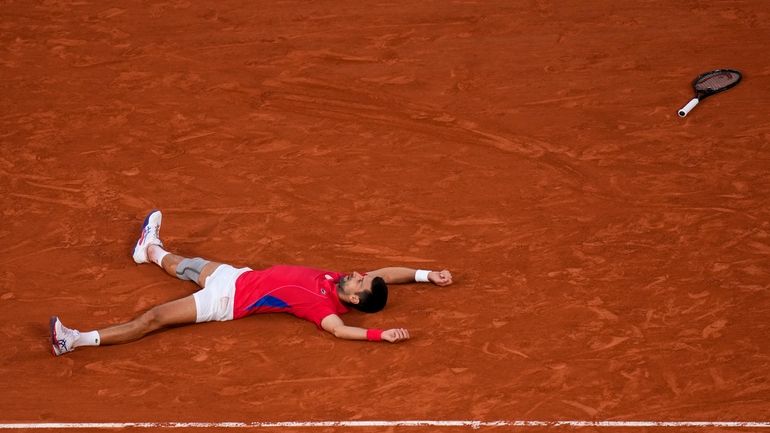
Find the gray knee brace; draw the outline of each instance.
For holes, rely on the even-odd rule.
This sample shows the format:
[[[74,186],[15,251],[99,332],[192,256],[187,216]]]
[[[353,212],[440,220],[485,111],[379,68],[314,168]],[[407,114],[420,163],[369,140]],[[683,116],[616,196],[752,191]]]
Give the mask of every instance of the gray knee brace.
[[[199,258],[195,258],[191,259],[183,259],[176,268],[176,274],[179,279],[193,281],[197,283],[200,275],[205,265],[209,263],[209,261]]]

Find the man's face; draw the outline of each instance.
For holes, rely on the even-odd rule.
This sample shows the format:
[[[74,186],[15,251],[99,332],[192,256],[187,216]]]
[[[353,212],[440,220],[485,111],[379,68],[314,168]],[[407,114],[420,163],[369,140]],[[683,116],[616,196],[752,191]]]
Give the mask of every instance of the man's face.
[[[371,290],[372,278],[357,272],[353,272],[347,275],[340,280],[340,286],[344,294],[348,296],[357,296],[362,292],[370,292]]]

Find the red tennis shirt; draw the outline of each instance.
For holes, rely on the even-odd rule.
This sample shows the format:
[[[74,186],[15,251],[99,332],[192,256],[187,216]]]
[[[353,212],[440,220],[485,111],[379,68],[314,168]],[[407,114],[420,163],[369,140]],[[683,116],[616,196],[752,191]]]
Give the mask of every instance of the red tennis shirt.
[[[245,272],[236,279],[235,287],[233,319],[237,319],[252,314],[282,312],[313,322],[320,328],[322,319],[333,314],[343,314],[349,311],[338,298],[336,287],[337,283],[345,274],[298,266],[277,265],[263,270]]]

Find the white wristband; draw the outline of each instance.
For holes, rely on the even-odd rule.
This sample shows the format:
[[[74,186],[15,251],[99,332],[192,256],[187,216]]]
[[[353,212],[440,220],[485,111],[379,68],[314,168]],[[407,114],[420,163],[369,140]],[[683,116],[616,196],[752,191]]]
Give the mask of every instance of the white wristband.
[[[416,282],[428,282],[430,281],[428,277],[431,271],[427,270],[417,270],[415,273],[415,277],[414,277]]]

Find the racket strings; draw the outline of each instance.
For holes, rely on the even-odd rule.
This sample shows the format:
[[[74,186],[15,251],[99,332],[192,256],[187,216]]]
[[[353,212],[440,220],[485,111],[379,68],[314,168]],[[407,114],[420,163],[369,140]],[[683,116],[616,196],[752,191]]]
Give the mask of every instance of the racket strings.
[[[695,86],[696,90],[707,91],[716,91],[735,83],[739,78],[738,74],[734,74],[727,72],[721,72],[716,74],[704,77],[697,82]]]

